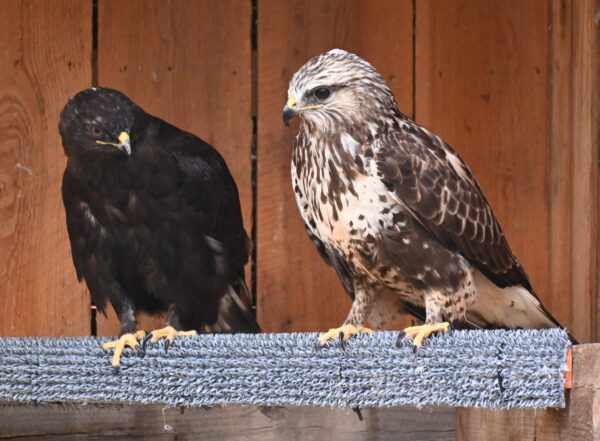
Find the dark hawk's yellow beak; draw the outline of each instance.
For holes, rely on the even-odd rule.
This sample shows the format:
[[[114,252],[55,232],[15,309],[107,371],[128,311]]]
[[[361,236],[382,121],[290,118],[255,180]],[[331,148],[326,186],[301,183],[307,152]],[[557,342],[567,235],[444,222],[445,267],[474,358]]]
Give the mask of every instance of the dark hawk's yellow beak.
[[[119,143],[108,142],[99,140],[96,141],[96,143],[103,144],[111,145],[128,154],[128,156],[131,155],[131,146],[130,137],[128,133],[124,131],[118,136]]]
[[[289,127],[289,122],[293,117],[297,116],[299,112],[297,106],[297,100],[293,97],[289,97],[287,102],[283,109],[283,121],[285,125]]]
[[[117,144],[117,148],[121,149],[129,155],[131,155],[131,148],[130,137],[128,133],[126,132],[121,132],[118,138],[120,142],[121,143]]]

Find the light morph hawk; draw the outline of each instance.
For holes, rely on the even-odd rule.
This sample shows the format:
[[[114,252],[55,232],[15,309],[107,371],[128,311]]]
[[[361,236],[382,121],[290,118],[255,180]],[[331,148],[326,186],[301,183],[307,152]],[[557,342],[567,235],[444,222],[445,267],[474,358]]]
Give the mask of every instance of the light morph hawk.
[[[424,325],[404,329],[417,347],[434,331],[448,331],[449,323],[461,328],[548,328],[561,326],[539,302],[522,267],[513,254],[475,177],[455,151],[438,136],[414,122],[399,111],[391,91],[380,74],[366,61],[346,51],[335,49],[310,60],[296,72],[290,83],[283,118],[286,125],[294,116],[301,116],[300,129],[293,152],[291,172],[297,203],[308,234],[324,259],[336,271],[353,302],[344,324],[320,336],[321,345],[343,333],[344,340],[358,332],[371,330],[363,326],[366,319],[377,329],[385,328],[398,312],[405,311],[424,321]]]

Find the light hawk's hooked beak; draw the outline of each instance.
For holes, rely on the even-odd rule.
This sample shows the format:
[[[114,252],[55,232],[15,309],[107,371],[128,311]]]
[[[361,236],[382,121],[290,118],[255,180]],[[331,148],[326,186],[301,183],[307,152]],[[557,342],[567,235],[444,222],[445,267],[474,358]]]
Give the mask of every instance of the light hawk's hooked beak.
[[[283,120],[285,125],[289,127],[289,120],[296,116],[301,112],[307,110],[318,109],[324,107],[324,104],[311,105],[311,106],[298,107],[298,103],[294,97],[289,97],[287,102],[283,110]]]
[[[283,109],[283,121],[285,125],[289,127],[289,121],[294,117],[298,115],[297,102],[295,98],[293,97],[289,97],[287,102]]]
[[[108,142],[99,140],[96,141],[96,143],[110,145],[114,146],[120,150],[124,152],[129,156],[131,155],[131,148],[130,137],[127,132],[124,131],[120,133],[119,138],[119,143]]]

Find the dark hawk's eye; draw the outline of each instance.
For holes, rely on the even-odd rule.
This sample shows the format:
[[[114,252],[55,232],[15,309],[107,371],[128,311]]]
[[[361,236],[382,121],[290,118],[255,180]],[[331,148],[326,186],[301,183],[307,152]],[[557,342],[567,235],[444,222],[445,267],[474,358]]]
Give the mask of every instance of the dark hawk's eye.
[[[327,88],[321,87],[323,88],[319,88],[314,91],[314,95],[317,99],[321,100],[325,100],[326,99],[330,96],[331,91]]]
[[[90,134],[95,137],[99,137],[98,138],[103,136],[105,132],[103,130],[96,126],[92,126],[89,130]]]

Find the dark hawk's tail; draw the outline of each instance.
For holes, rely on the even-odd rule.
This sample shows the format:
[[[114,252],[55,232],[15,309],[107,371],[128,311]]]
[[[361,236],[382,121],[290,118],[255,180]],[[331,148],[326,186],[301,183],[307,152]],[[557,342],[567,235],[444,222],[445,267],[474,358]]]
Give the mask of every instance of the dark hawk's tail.
[[[204,327],[203,331],[210,333],[260,333],[261,329],[256,320],[250,296],[246,284],[242,278],[235,284],[238,286],[229,286],[229,288],[220,301],[218,316],[217,320],[214,324]]]

